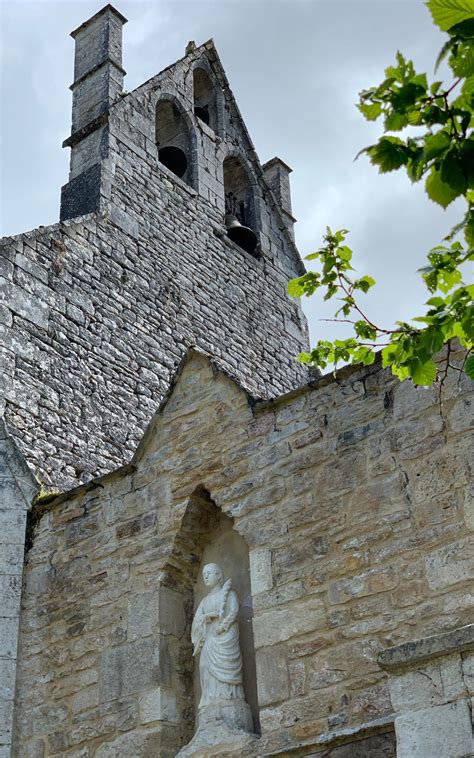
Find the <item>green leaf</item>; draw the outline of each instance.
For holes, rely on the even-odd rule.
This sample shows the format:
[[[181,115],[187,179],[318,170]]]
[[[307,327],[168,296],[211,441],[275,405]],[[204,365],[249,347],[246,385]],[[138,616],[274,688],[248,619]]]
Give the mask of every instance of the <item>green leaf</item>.
[[[458,77],[468,77],[474,74],[474,46],[468,42],[458,44],[456,52],[455,54],[454,51],[449,60],[449,64],[454,74]]]
[[[418,86],[420,86],[425,92],[428,88],[427,79],[427,77],[426,73],[416,74],[411,80],[411,84],[412,83]]]
[[[467,243],[470,247],[474,247],[474,214],[470,214],[469,218],[464,229],[464,235]]]
[[[352,251],[349,247],[345,246],[340,246],[337,251],[338,254],[340,259],[347,262],[351,260],[352,256]]]
[[[415,384],[425,386],[432,384],[436,377],[437,371],[435,363],[431,360],[423,362],[418,356],[409,361],[408,368],[411,377]]]
[[[369,347],[364,346],[360,346],[352,352],[353,363],[361,363],[365,365],[370,365],[374,363],[375,359],[375,354],[374,350]]]
[[[394,363],[391,366],[392,373],[401,381],[408,379],[411,375],[409,369],[405,366]]]
[[[296,278],[289,281],[287,289],[290,297],[300,297],[304,292],[304,287],[302,286],[300,281],[301,277],[300,278]]]
[[[458,195],[463,194],[467,191],[467,177],[464,175],[462,162],[457,152],[451,149],[441,161],[440,166],[440,177],[443,183],[445,183],[449,185],[453,191],[456,191]]]
[[[377,102],[371,104],[365,103],[359,103],[357,107],[367,120],[372,121],[376,120],[380,115],[382,111],[382,105]]]
[[[453,200],[461,194],[461,193],[455,190],[448,184],[442,181],[440,174],[440,172],[433,167],[426,180],[425,187],[426,192],[432,201],[436,202],[444,208],[448,207]]]
[[[371,162],[379,167],[379,171],[383,173],[395,170],[406,164],[408,160],[408,150],[404,143],[399,139],[395,137],[382,137],[377,144],[367,148],[367,152],[370,156]]]
[[[394,109],[399,112],[403,113],[411,106],[415,104],[419,97],[423,96],[427,88],[419,84],[415,84],[412,80],[399,89],[397,93],[392,97],[391,102]]]
[[[454,35],[459,38],[463,39],[472,38],[474,37],[474,16],[456,25],[450,29],[450,35]]]
[[[435,328],[429,328],[422,334],[422,342],[423,346],[429,354],[433,354],[439,351],[442,347],[444,343],[444,335],[443,331]]]
[[[427,5],[433,18],[434,23],[439,26],[442,31],[448,31],[455,25],[474,17],[474,10],[472,0],[428,0]]]
[[[375,285],[375,279],[368,275],[364,275],[354,282],[354,289],[359,289],[366,293],[369,289]]]
[[[466,374],[473,380],[474,380],[474,355],[472,355],[467,358],[464,368]]]
[[[406,116],[409,124],[415,126],[423,124],[423,112],[415,109],[416,110],[409,110]]]
[[[407,115],[396,112],[391,112],[386,116],[385,121],[385,131],[399,131],[409,124],[409,120]]]
[[[448,150],[451,144],[451,139],[449,134],[445,131],[441,130],[434,134],[428,134],[425,139],[424,148],[424,158],[428,161],[441,155]]]
[[[452,39],[448,39],[444,44],[439,54],[435,63],[435,67],[434,69],[436,73],[441,63],[446,57],[452,48],[453,44]]]
[[[430,85],[430,92],[432,95],[436,95],[440,88],[442,84],[442,81],[436,81]]]
[[[354,328],[358,336],[364,339],[367,339],[374,342],[377,338],[377,329],[370,324],[363,320],[359,320],[354,324]]]

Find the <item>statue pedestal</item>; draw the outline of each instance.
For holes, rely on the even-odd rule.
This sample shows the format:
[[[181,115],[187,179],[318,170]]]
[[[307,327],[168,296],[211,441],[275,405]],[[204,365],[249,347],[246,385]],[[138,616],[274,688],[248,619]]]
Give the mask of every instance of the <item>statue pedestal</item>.
[[[177,754],[176,758],[210,758],[214,756],[236,756],[245,755],[247,750],[250,749],[256,738],[252,733],[253,728],[250,707],[242,700],[223,700],[209,705],[199,710],[197,730],[192,740]]]
[[[198,716],[198,730],[206,730],[216,725],[222,723],[232,730],[239,730],[248,733],[253,733],[253,723],[250,708],[244,700],[222,700],[208,705],[199,709]]]

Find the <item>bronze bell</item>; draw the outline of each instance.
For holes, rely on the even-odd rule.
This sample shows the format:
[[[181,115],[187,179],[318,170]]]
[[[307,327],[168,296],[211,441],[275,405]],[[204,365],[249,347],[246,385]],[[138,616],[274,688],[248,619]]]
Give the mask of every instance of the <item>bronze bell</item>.
[[[187,168],[187,159],[185,154],[181,149],[174,146],[166,146],[158,149],[159,161],[176,175],[180,178],[184,176]]]
[[[205,123],[207,125],[209,125],[210,121],[209,112],[207,106],[205,107],[195,106],[194,108],[194,112],[195,116]]]
[[[247,252],[254,255],[258,240],[257,236],[254,231],[250,228],[241,224],[233,214],[226,214],[224,219],[228,237]]]

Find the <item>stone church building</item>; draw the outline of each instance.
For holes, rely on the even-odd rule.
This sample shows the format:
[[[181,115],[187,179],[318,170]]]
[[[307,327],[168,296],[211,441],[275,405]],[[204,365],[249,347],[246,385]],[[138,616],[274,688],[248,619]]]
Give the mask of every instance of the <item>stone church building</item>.
[[[438,391],[400,383],[379,365],[347,367],[334,376],[310,377],[295,357],[309,342],[301,303],[286,296],[287,282],[304,271],[294,240],[288,166],[278,157],[261,166],[212,41],[187,45],[184,57],[130,93],[123,90],[122,15],[109,4],[73,32],[75,55],[71,135],[64,142],[71,154],[69,182],[62,188],[60,223],[2,240],[2,423],[0,437],[0,754],[1,758],[171,758],[177,756],[320,756],[326,758],[459,758],[473,755],[471,721],[474,669],[473,599],[472,382],[448,374],[440,407]],[[217,563],[239,611],[228,626],[235,631],[248,724],[245,729],[223,699],[209,720],[202,709],[204,657],[192,654],[191,625],[207,592],[201,568]]]

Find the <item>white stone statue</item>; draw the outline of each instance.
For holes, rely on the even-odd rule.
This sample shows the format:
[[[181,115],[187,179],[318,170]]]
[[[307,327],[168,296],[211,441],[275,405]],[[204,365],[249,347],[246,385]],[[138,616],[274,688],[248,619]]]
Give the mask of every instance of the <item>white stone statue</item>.
[[[201,696],[198,708],[197,730],[192,741],[180,752],[178,756],[213,755],[212,746],[230,744],[237,739],[242,748],[252,739],[252,719],[250,709],[245,700],[242,673],[242,658],[239,641],[239,629],[237,619],[239,604],[237,594],[231,587],[231,580],[224,581],[223,572],[217,564],[211,563],[204,566],[202,573],[205,584],[209,591],[199,604],[193,620],[191,634],[195,657],[199,655],[199,668]]]
[[[237,594],[231,587],[231,580],[223,581],[222,571],[218,565],[211,563],[203,567],[203,577],[205,585],[210,588],[209,592],[200,602],[193,621],[191,633],[195,656],[200,655],[199,665],[201,689],[200,710],[217,701],[226,700],[244,700],[242,673],[242,659],[239,642],[239,632],[237,618],[239,607]]]

